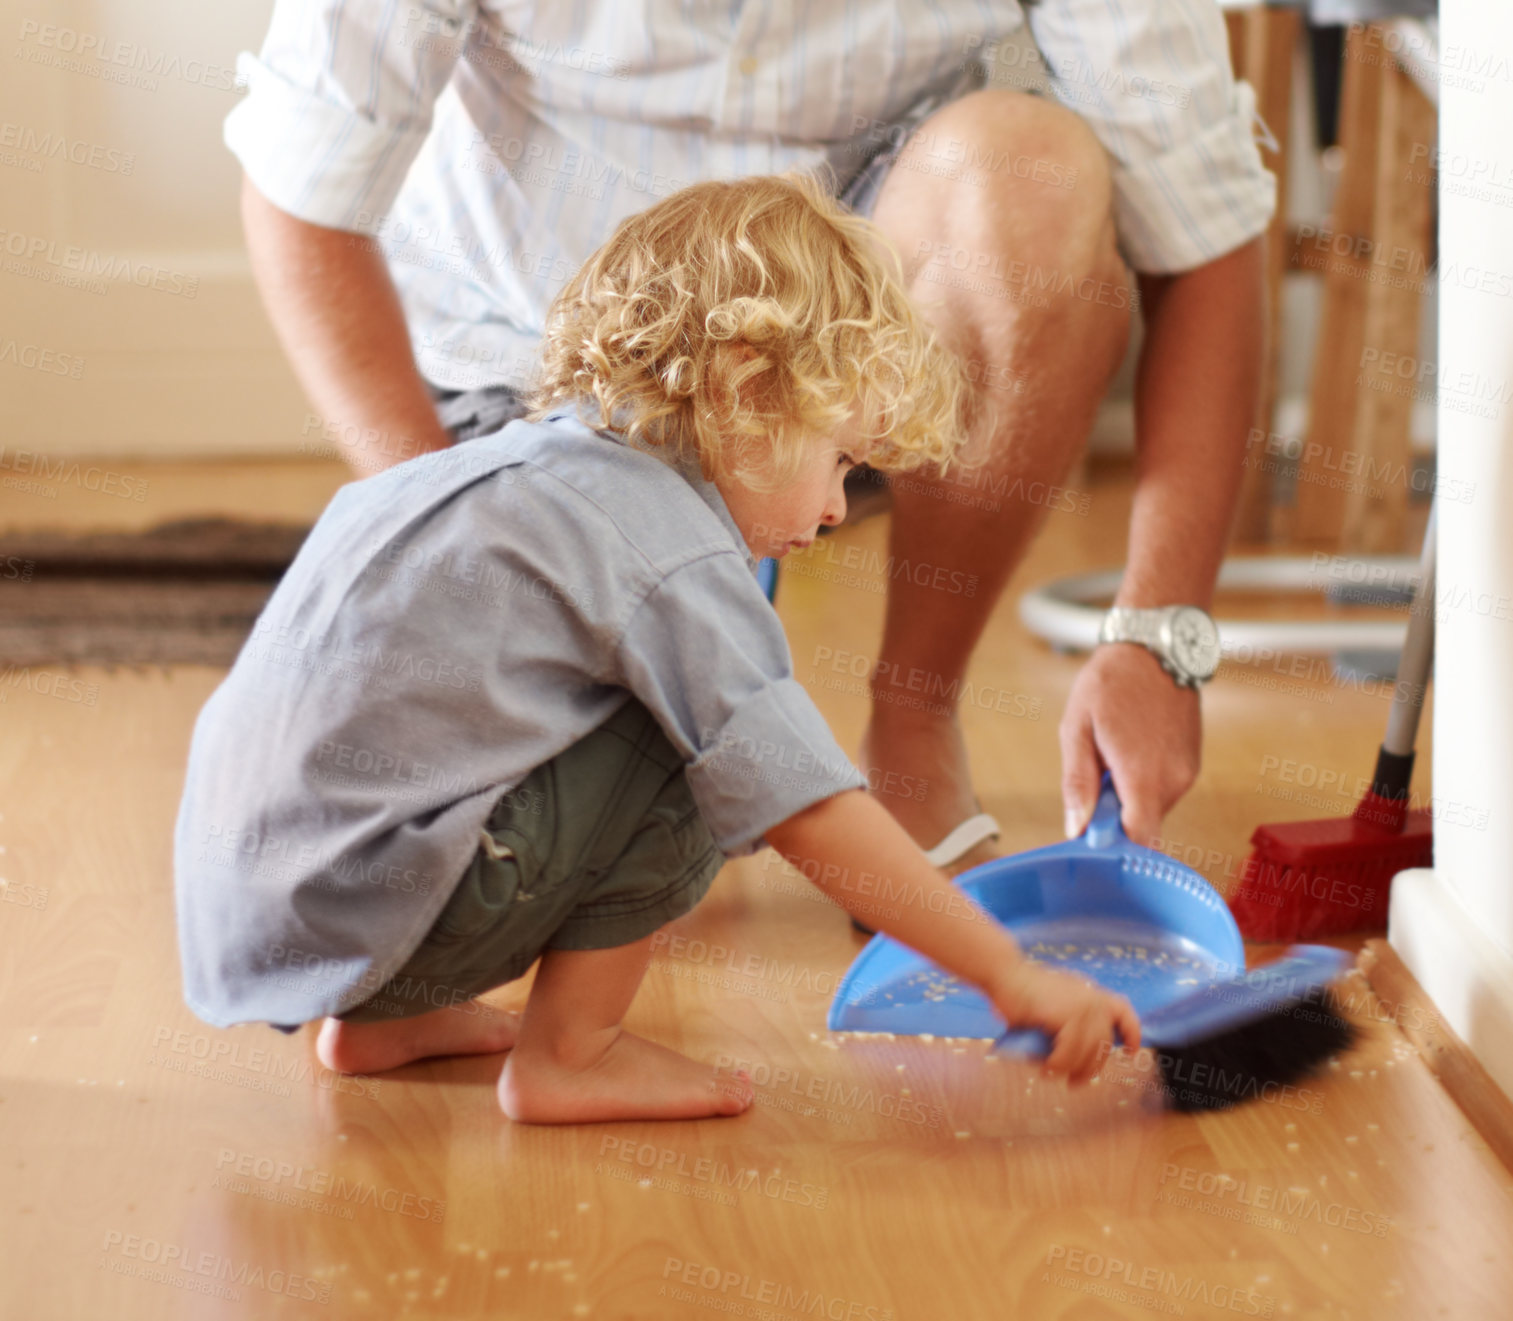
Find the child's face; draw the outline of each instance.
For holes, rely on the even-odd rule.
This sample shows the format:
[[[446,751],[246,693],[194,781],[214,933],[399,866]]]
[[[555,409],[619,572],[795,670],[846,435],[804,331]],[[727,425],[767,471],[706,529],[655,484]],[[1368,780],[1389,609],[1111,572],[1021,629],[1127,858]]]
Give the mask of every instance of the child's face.
[[[815,440],[809,448],[799,474],[791,484],[772,492],[757,492],[733,480],[716,479],[716,485],[753,556],[778,558],[813,543],[820,525],[839,525],[846,513],[844,478],[854,466],[865,461],[873,445],[870,438],[856,437],[855,412],[851,421],[831,436]]]

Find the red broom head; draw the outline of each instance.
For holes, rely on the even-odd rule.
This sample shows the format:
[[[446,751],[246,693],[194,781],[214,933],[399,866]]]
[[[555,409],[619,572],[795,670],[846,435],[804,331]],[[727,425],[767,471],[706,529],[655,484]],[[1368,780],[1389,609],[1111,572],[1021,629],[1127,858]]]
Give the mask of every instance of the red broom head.
[[[1322,937],[1385,930],[1391,879],[1400,871],[1432,864],[1432,822],[1428,811],[1406,811],[1406,804],[1368,794],[1351,818],[1297,822],[1258,827],[1251,839],[1252,848],[1239,883],[1227,900],[1242,934],[1247,941],[1293,943]],[[1395,815],[1400,824],[1397,829],[1388,824]]]
[[[1407,800],[1401,797],[1389,798],[1368,790],[1353,813],[1353,819],[1366,825],[1395,834],[1402,832],[1407,817]]]

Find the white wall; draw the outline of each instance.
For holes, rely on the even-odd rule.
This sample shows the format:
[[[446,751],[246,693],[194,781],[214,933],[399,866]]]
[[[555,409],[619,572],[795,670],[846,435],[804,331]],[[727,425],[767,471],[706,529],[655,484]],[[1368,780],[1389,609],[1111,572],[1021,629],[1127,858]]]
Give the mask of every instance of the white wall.
[[[262,315],[243,250],[237,203],[241,168],[220,141],[221,121],[242,93],[232,85],[237,50],[259,47],[272,0],[224,0],[195,4],[144,0],[0,0],[0,344],[0,444],[23,449],[113,456],[254,453],[295,447],[306,414],[303,399]],[[82,267],[115,271],[80,288],[62,284]]]
[[[1508,72],[1513,43],[1513,8],[1470,0],[1446,0],[1442,6],[1440,147],[1451,167],[1441,171],[1440,370],[1474,393],[1491,392],[1483,416],[1447,406],[1458,397],[1442,389],[1439,419],[1441,472],[1454,485],[1475,484],[1473,500],[1446,508],[1438,522],[1438,594],[1433,745],[1436,820],[1434,870],[1401,874],[1394,883],[1389,938],[1455,1031],[1466,1040],[1504,1091],[1513,1096],[1513,519],[1513,293],[1513,146],[1506,127],[1513,122],[1513,85]]]

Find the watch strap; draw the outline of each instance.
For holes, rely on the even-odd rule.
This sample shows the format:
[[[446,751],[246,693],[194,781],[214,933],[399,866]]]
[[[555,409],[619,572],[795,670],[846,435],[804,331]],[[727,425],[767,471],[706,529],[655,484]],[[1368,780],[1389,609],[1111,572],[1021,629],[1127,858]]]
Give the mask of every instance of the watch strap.
[[[1150,651],[1179,687],[1198,688],[1203,681],[1179,665],[1164,645],[1163,626],[1182,606],[1143,608],[1113,606],[1107,611],[1100,629],[1099,642],[1128,642],[1143,646]]]

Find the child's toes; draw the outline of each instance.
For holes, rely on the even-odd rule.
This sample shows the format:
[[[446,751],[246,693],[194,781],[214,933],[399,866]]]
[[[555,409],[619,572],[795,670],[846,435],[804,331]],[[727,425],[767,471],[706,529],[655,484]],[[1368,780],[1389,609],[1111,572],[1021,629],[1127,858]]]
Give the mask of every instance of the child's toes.
[[[754,1087],[746,1070],[731,1072],[719,1070],[711,1084],[717,1095],[717,1113],[721,1115],[733,1115],[741,1113],[750,1107],[754,1098]]]

